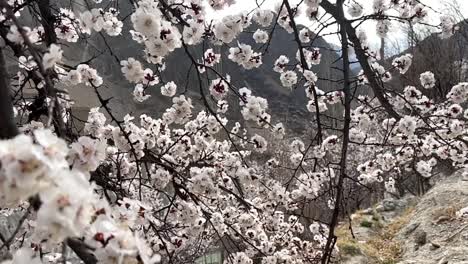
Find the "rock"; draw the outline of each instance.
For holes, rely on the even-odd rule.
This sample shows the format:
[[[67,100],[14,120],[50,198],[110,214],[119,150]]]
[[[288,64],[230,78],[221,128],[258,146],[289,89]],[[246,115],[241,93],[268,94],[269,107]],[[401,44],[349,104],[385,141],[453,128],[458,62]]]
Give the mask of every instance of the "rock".
[[[439,217],[435,222],[437,224],[439,224],[450,220],[452,218],[446,215],[443,215]]]
[[[384,200],[383,202],[382,200],[383,210],[386,211],[393,211],[397,209],[398,205],[398,203],[394,200]]]
[[[427,242],[427,233],[423,230],[418,230],[415,234],[414,238],[414,242],[419,246],[425,245]]]
[[[428,263],[418,259],[414,259],[416,260],[405,260],[401,262],[398,262],[398,264],[420,264],[425,263],[423,264],[428,264]]]
[[[461,234],[461,238],[465,240],[468,240],[468,232],[462,232]]]
[[[433,250],[439,249],[441,247],[438,243],[432,242],[431,243],[430,249]]]
[[[384,210],[384,208],[382,204],[380,204],[376,206],[375,210],[378,212],[383,212]]]
[[[410,206],[414,206],[418,201],[418,197],[415,196],[410,194],[408,194],[404,196],[398,201],[400,201],[400,205],[405,208],[409,207]]]
[[[0,261],[2,261],[12,259],[13,256],[12,255],[6,247],[0,250]]]
[[[410,224],[405,228],[404,233],[405,236],[408,236],[416,230],[420,225],[420,223],[412,223]]]
[[[462,173],[462,175],[461,180],[464,181],[468,181],[468,173]]]
[[[445,257],[441,259],[437,264],[448,264],[448,261]]]
[[[445,215],[453,217],[453,214],[446,213],[442,214],[434,214],[434,212],[447,212],[451,208],[456,208],[468,205],[468,181],[460,181],[460,176],[455,173],[439,182],[435,182],[433,188],[421,197],[410,196],[397,199],[386,198],[374,207],[374,214],[369,213],[373,210],[368,209],[365,215],[361,213],[362,218],[355,222],[353,228],[359,240],[369,241],[379,235],[379,230],[389,231],[386,235],[391,245],[397,245],[396,253],[391,258],[380,254],[376,258],[383,259],[388,262],[378,262],[373,257],[367,256],[369,264],[382,263],[415,264],[468,264],[468,218],[447,219]],[[368,219],[377,213],[378,212],[380,229],[375,229],[364,228],[360,226],[362,219]],[[340,263],[354,264],[363,258],[358,257],[351,262],[337,262]]]
[[[373,208],[369,208],[362,210],[362,214],[367,215],[373,215],[374,213],[374,212]]]
[[[0,233],[5,239],[9,239],[17,227],[22,217],[22,213],[18,212],[13,212],[12,214],[8,215],[0,215]],[[11,259],[12,257],[11,252],[5,247],[0,248],[0,263],[2,260]],[[4,244],[0,242],[0,245]]]
[[[369,263],[368,259],[364,256],[354,256],[342,262],[344,264],[365,264]]]
[[[22,216],[20,212],[15,212],[10,215],[6,216],[7,215],[0,215],[0,232],[3,236],[4,238],[8,239],[14,231],[18,225]]]

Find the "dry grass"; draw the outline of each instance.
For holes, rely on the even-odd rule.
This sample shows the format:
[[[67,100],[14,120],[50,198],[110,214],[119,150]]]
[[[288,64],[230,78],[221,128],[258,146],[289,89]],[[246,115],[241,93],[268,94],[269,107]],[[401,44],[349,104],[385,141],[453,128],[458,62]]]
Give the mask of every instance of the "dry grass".
[[[338,238],[337,244],[340,249],[342,255],[354,256],[355,255],[366,255],[371,263],[380,264],[392,264],[396,263],[400,260],[402,253],[402,249],[400,243],[394,239],[399,231],[409,222],[414,208],[409,208],[400,216],[395,219],[389,224],[385,226],[380,224],[374,225],[375,227],[376,235],[371,238],[365,243],[360,243],[354,239],[352,237],[349,230],[348,224],[345,224],[337,228],[336,234]],[[363,218],[358,216],[352,221],[360,222]]]
[[[435,221],[439,222],[448,221],[452,221],[456,219],[457,218],[456,214],[459,210],[463,208],[465,206],[458,204],[457,204],[447,207],[439,208],[433,211],[432,214],[432,219]]]
[[[351,256],[362,255],[362,251],[361,246],[355,239],[353,239],[348,228],[348,225],[342,225],[337,228],[335,232],[337,237],[338,237],[337,244],[338,247],[340,251],[340,254],[342,257],[347,256]]]
[[[401,215],[396,218],[388,225],[384,228],[383,236],[388,239],[393,239],[402,228],[410,221],[414,211],[414,207],[410,207],[405,210]]]
[[[340,256],[351,256],[362,255],[361,246],[356,239],[353,238],[350,231],[348,222],[346,222],[341,225],[339,225],[335,231],[337,238],[337,245],[340,250]],[[360,222],[363,218],[361,213],[359,211],[352,215],[353,222]]]

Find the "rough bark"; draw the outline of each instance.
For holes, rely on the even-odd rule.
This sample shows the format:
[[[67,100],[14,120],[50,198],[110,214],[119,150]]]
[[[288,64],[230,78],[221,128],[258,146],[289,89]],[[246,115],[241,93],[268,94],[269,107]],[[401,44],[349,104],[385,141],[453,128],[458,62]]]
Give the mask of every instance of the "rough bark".
[[[84,242],[78,239],[74,238],[70,238],[66,240],[68,247],[70,247],[81,260],[86,264],[95,264],[98,262],[96,258],[92,252],[92,249],[87,246]]]
[[[14,119],[14,114],[12,100],[10,92],[11,90],[9,79],[9,75],[6,67],[6,63],[4,55],[4,49],[2,46],[0,49],[0,120],[2,123],[0,126],[0,139],[7,139],[12,138],[19,133]]]
[[[350,67],[348,46],[348,38],[347,31],[344,25],[345,25],[347,21],[344,15],[343,6],[343,0],[337,0],[338,11],[338,15],[341,22],[340,27],[340,33],[342,50],[343,76],[343,87],[345,112],[344,121],[344,125],[342,130],[343,134],[340,167],[340,173],[336,187],[334,209],[329,227],[329,232],[327,241],[322,259],[322,264],[330,263],[331,258],[336,240],[336,236],[334,232],[337,225],[341,209],[340,207],[343,193],[344,180],[346,176],[347,156],[349,141],[349,134],[351,118],[351,99],[350,74]]]
[[[51,43],[52,44],[57,42],[57,37],[55,31],[54,26],[56,19],[55,15],[52,13],[52,9],[49,0],[39,0],[37,3],[38,5],[41,16],[42,16],[41,23],[43,25],[45,33],[45,41],[48,47]]]

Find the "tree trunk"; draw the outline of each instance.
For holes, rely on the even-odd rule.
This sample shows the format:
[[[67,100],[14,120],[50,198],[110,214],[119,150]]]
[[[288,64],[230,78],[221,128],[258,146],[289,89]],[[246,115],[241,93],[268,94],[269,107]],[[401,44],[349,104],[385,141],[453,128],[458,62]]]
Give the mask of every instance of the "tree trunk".
[[[15,137],[19,133],[15,122],[14,117],[13,105],[11,95],[11,89],[9,79],[9,75],[7,70],[6,63],[4,55],[4,47],[1,47],[0,50],[0,119],[2,123],[0,126],[0,139],[7,139]]]

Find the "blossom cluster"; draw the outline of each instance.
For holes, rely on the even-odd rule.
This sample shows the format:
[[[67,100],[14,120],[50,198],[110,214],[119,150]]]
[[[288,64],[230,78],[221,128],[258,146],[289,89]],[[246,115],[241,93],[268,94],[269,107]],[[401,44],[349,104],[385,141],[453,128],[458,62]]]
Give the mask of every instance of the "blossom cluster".
[[[256,70],[260,67],[272,67],[286,93],[302,85],[307,102],[303,107],[314,115],[342,121],[343,116],[328,116],[327,111],[337,109],[348,99],[340,85],[327,92],[318,88],[323,80],[314,67],[322,63],[322,48],[314,46],[314,32],[310,27],[295,28],[293,23],[302,10],[310,21],[321,20],[322,0],[307,0],[292,9],[282,3],[271,10],[260,8],[211,21],[207,16],[207,8],[218,10],[232,5],[234,0],[136,0],[130,14],[121,14],[115,1],[96,0],[82,11],[62,7],[57,10],[53,27],[58,41],[48,44],[45,26],[19,27],[10,17],[5,39],[19,47],[18,71],[14,88],[19,90],[32,80],[39,94],[34,100],[15,100],[15,114],[28,121],[20,127],[21,134],[11,139],[0,141],[0,206],[11,208],[29,207],[24,237],[12,242],[17,251],[9,263],[41,263],[45,256],[59,261],[58,245],[73,237],[87,246],[100,263],[123,263],[194,262],[189,256],[201,256],[207,248],[227,240],[236,244],[236,249],[226,257],[225,263],[303,263],[323,257],[331,226],[302,215],[315,201],[323,202],[325,210],[334,210],[339,203],[335,196],[337,176],[347,175],[360,184],[382,183],[389,192],[395,192],[396,182],[405,170],[427,179],[433,176],[441,160],[447,160],[455,167],[468,172],[467,119],[468,83],[459,83],[452,88],[443,102],[436,102],[428,95],[438,84],[436,75],[428,71],[419,74],[419,82],[395,91],[385,90],[383,95],[397,115],[389,116],[379,100],[363,95],[358,95],[350,116],[349,142],[352,150],[351,169],[343,171],[340,152],[347,140],[337,134],[334,126],[314,127],[315,139],[290,138],[286,127],[272,117],[271,102],[258,95],[256,87],[237,87],[228,73],[217,71],[225,60],[229,60],[246,70]],[[172,104],[158,116],[127,114],[119,121],[100,92],[105,82],[91,60],[68,66],[66,45],[90,41],[90,36],[118,38],[127,32],[143,53],[120,59],[119,66],[123,78],[134,87],[132,94],[136,102],[144,102],[150,98],[150,91],[156,87]],[[374,0],[371,4],[378,36],[385,37],[392,31],[392,22],[384,17],[396,10],[400,18],[422,23],[431,11],[418,1],[392,1]],[[359,29],[357,35],[373,74],[359,73],[356,84],[367,85],[371,77],[388,84],[394,74],[406,74],[413,63],[412,55],[406,54],[393,60],[392,67],[386,68],[371,48],[365,32]],[[164,75],[171,53],[178,49],[186,54],[198,79],[204,105],[202,110],[190,95],[178,87],[178,80],[167,80]],[[71,113],[72,100],[66,92],[81,84],[88,86],[99,96],[101,106],[91,108],[82,131],[70,131],[75,117]],[[270,65],[262,65],[276,25],[293,34],[298,45],[292,56],[281,55]],[[365,14],[364,1],[348,1],[346,14],[357,20]],[[449,37],[458,29],[453,18],[442,16],[440,37]],[[254,43],[235,41],[254,23],[261,27],[251,33]],[[232,121],[227,116],[237,109],[241,120]],[[11,7],[19,7],[22,1],[8,1]],[[201,46],[203,50],[195,56],[193,50]],[[222,54],[220,47],[227,46],[227,54]],[[52,87],[59,84],[65,87],[61,90]],[[44,122],[35,112],[48,118]]]
[[[65,241],[68,237],[81,237],[96,249],[96,255],[99,261],[106,262],[113,260],[128,260],[140,258],[145,259],[147,263],[154,263],[159,260],[159,255],[154,255],[149,247],[139,238],[139,234],[131,230],[131,223],[122,222],[121,212],[111,207],[105,200],[100,198],[95,191],[95,186],[89,182],[90,172],[96,169],[103,161],[106,156],[106,142],[83,136],[69,148],[66,142],[55,135],[50,130],[44,129],[33,130],[33,135],[20,135],[12,139],[0,141],[0,158],[2,165],[0,172],[0,187],[2,191],[0,202],[2,206],[18,206],[31,199],[37,200],[40,205],[33,219],[35,220],[34,229],[27,233],[29,244],[34,245],[32,249],[25,248],[17,252],[13,259],[13,263],[39,263],[39,251],[54,248],[55,244]],[[122,203],[132,203],[139,206],[140,202],[132,200],[123,200]]]

